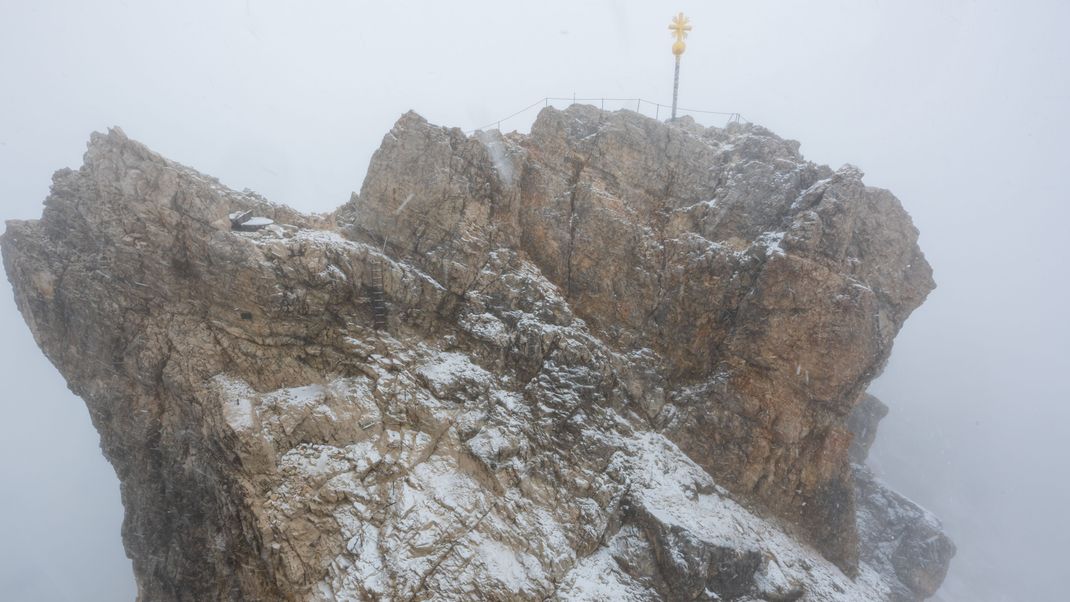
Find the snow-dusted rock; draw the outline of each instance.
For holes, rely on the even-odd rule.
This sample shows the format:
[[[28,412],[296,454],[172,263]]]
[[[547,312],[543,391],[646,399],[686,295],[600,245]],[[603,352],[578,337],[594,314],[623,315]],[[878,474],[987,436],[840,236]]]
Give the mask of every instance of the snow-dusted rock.
[[[933,593],[955,549],[932,516],[883,487],[849,459],[848,415],[887,357],[897,329],[933,286],[911,222],[891,193],[864,187],[857,169],[830,170],[804,161],[796,144],[753,125],[705,129],[683,120],[668,126],[632,113],[575,108],[543,111],[529,136],[486,134],[469,137],[406,113],[385,138],[360,193],[332,216],[305,216],[166,160],[116,130],[93,136],[82,169],[58,171],[41,221],[10,223],[2,240],[5,265],[20,309],[43,350],[85,400],[123,485],[126,546],[145,600],[649,600],[910,600]],[[275,224],[250,231],[233,231],[230,217],[252,211]],[[374,329],[372,293],[386,299],[387,328]],[[863,449],[873,438],[867,429],[857,437]]]

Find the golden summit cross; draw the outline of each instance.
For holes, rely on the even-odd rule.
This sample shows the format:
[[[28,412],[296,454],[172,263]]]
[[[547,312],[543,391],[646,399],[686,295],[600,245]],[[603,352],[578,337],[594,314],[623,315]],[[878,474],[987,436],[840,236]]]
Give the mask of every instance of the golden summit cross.
[[[674,17],[669,27],[676,39],[672,48],[673,54],[677,56],[682,55],[686,48],[684,41],[689,33],[692,29],[688,18],[681,12]]]
[[[675,41],[672,47],[672,51],[675,56],[675,66],[673,90],[673,98],[671,120],[675,120],[677,111],[678,86],[679,82],[680,58],[686,48],[685,40],[688,34],[692,29],[688,18],[681,12],[673,18],[669,28],[675,37]]]

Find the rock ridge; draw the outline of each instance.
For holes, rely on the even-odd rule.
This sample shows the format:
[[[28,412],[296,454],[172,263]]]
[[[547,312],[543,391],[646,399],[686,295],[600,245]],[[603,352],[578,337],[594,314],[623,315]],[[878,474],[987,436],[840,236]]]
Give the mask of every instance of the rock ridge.
[[[667,125],[631,112],[576,106],[542,110],[528,135],[480,132],[470,137],[407,112],[385,136],[358,194],[331,215],[304,215],[163,158],[118,130],[92,135],[82,168],[57,171],[41,220],[10,223],[0,242],[17,303],[37,342],[87,406],[120,481],[126,512],[122,535],[144,600],[563,599],[920,600],[936,592],[955,549],[933,516],[880,483],[863,463],[884,407],[864,390],[885,365],[900,325],[935,286],[909,217],[891,192],[863,185],[861,171],[849,165],[836,171],[805,161],[797,144],[752,124],[706,129],[685,118]],[[234,231],[227,216],[248,210],[275,223],[252,231]]]

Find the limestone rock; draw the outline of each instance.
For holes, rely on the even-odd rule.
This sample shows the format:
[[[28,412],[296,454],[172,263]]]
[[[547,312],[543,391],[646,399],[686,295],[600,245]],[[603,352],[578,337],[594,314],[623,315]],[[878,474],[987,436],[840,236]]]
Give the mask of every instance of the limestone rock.
[[[889,412],[889,407],[876,397],[867,393],[863,395],[861,399],[853,410],[848,419],[848,429],[853,435],[849,453],[851,460],[860,464],[864,464],[870,449],[876,438],[879,423]]]
[[[883,484],[863,462],[875,437],[879,422],[888,412],[888,407],[876,397],[867,394],[854,410],[848,423],[855,438],[851,447],[852,467],[855,479],[855,496],[858,503],[858,526],[862,544],[861,548],[863,560],[894,577],[890,599],[903,602],[931,597],[943,581],[956,550],[954,543],[942,532],[939,520],[927,511]]]
[[[57,171],[41,221],[9,222],[2,243],[5,269],[34,338],[86,404],[120,480],[127,513],[122,533],[144,600],[527,600],[894,600],[922,599],[938,587],[954,549],[933,517],[880,485],[850,459],[852,410],[887,359],[895,333],[934,285],[909,218],[891,193],[864,186],[857,168],[833,170],[804,161],[795,144],[753,124],[710,129],[578,106],[543,110],[529,135],[459,132],[406,113],[385,137],[359,194],[331,216],[305,216],[166,160],[116,130],[92,136],[82,169]],[[231,216],[253,212],[273,225],[233,230]],[[385,329],[373,310],[372,298],[386,299]],[[856,447],[869,447],[876,423],[871,431],[856,429]]]

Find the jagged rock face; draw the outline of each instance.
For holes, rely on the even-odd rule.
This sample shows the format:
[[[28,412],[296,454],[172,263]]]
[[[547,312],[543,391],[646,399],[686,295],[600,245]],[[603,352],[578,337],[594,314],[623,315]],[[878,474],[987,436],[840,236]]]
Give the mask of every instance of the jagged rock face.
[[[613,349],[635,356],[641,374],[631,390],[650,426],[664,432],[723,483],[800,527],[807,538],[841,566],[850,568],[857,561],[845,417],[888,357],[895,333],[933,286],[930,269],[916,244],[917,232],[892,194],[863,186],[858,169],[847,167],[836,173],[803,160],[797,146],[757,127],[703,128],[686,123],[674,128],[627,112],[608,114],[586,106],[566,111],[543,111],[528,137],[470,139],[409,114],[386,137],[348,214],[358,234],[385,244],[443,282],[482,264],[490,252],[502,247],[522,250],[561,291],[574,311]]]
[[[879,422],[888,414],[889,408],[876,397],[866,394],[852,412],[848,424],[853,437],[850,454],[855,482],[855,496],[858,503],[858,529],[865,544],[861,549],[863,561],[896,578],[891,584],[889,599],[904,602],[932,596],[943,582],[956,548],[948,536],[942,532],[939,520],[929,512],[883,485],[865,464],[869,449],[875,439]]]
[[[801,159],[796,145],[754,125],[704,129],[684,120],[668,126],[629,112],[607,113],[579,106],[542,112],[529,135],[463,134],[406,114],[383,140],[359,195],[332,216],[303,216],[168,161],[116,131],[93,137],[82,169],[58,171],[41,221],[10,223],[2,240],[5,268],[36,341],[86,402],[120,480],[127,513],[123,533],[144,600],[565,599],[910,600],[932,595],[955,549],[930,515],[889,491],[849,461],[848,415],[889,354],[892,337],[933,285],[909,219],[891,193],[866,187],[853,167],[834,172]],[[252,232],[232,231],[228,214],[250,208],[280,224]],[[388,328],[376,331],[368,293],[381,287],[388,304]]]

